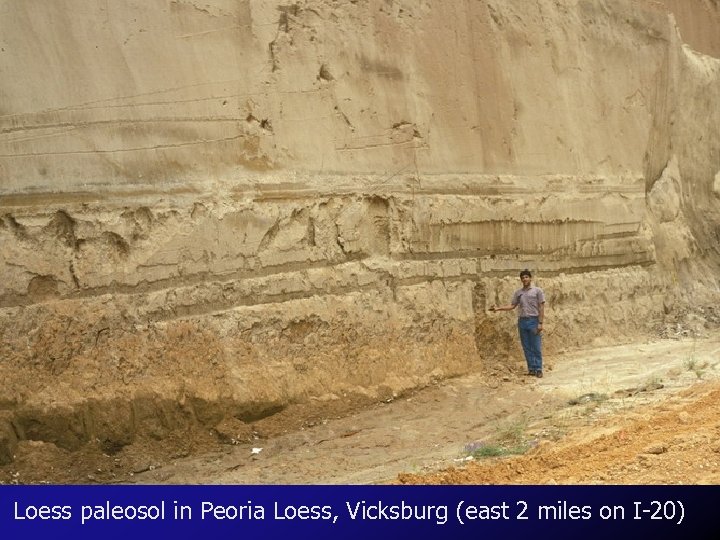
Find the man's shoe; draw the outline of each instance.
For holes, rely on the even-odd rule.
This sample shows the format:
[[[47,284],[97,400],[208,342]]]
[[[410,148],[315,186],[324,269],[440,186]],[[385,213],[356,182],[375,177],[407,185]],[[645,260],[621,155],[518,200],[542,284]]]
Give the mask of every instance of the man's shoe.
[[[529,376],[533,376],[533,377],[537,375],[536,372],[537,371],[530,370],[524,375]]]
[[[540,370],[535,372],[535,376],[538,378],[542,378],[543,376],[543,372]]]

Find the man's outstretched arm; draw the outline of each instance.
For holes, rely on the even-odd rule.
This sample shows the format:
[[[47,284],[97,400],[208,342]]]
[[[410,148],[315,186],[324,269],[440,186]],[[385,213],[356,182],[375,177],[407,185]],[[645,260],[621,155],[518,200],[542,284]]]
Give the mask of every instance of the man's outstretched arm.
[[[512,311],[518,305],[516,304],[509,304],[500,306],[494,305],[489,308],[492,312],[498,311]]]

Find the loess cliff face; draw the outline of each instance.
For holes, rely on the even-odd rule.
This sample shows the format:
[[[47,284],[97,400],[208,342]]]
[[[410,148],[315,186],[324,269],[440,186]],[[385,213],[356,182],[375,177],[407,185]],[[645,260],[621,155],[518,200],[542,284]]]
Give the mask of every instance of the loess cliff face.
[[[697,330],[717,319],[720,217],[720,5],[717,1],[572,0],[504,1],[372,0],[275,2],[224,0],[0,2],[0,461],[9,461],[19,440],[41,440],[72,450],[93,439],[115,450],[145,435],[158,438],[186,425],[216,426],[231,419],[249,423],[294,403],[359,396],[384,399],[435,380],[474,371],[508,369],[518,361],[512,321],[487,312],[489,305],[508,302],[521,268],[532,268],[548,297],[547,351],[648,336],[679,320]]]

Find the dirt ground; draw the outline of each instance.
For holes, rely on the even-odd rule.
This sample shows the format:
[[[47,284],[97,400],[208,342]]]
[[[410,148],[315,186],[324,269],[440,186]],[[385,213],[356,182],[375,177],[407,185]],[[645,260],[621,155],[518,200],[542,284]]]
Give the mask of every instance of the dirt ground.
[[[338,484],[385,483],[522,484],[720,483],[720,336],[693,339],[666,340],[570,352],[546,360],[546,377],[539,379],[524,376],[522,365],[442,382],[408,395],[390,398],[383,402],[316,403],[283,411],[253,425],[250,440],[228,436],[222,445],[214,434],[196,431],[179,434],[172,439],[139,441],[110,456],[90,445],[78,452],[68,452],[46,443],[27,441],[19,445],[15,462],[0,469],[0,482],[5,483]]]

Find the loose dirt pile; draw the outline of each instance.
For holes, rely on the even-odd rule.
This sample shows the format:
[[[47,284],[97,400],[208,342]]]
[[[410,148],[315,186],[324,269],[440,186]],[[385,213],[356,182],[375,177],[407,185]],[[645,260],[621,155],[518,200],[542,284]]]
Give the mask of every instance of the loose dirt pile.
[[[464,468],[453,468],[429,475],[401,474],[397,480],[404,484],[712,484],[720,482],[720,382],[697,384],[654,405],[636,407],[610,416],[599,421],[593,426],[580,429],[557,442],[544,441],[528,455],[506,459],[471,463]]]

